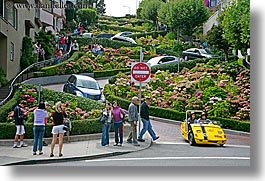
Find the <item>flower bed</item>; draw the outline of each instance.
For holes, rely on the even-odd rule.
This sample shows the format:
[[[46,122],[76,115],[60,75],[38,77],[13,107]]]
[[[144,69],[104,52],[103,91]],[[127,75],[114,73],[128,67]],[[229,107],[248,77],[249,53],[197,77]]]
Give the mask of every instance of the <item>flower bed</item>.
[[[150,96],[152,99],[152,106],[155,106],[165,108],[170,108],[182,112],[191,109],[204,109],[208,112],[209,116],[228,118],[239,120],[249,121],[250,107],[250,70],[241,70],[232,63],[226,65],[221,63],[215,64],[211,61],[206,64],[196,64],[196,66],[190,70],[184,67],[180,73],[171,73],[168,71],[163,71],[152,74],[151,80],[144,89],[143,96]],[[114,92],[114,95],[129,100],[134,96],[139,96],[139,88],[134,86],[130,79],[130,75],[120,74],[117,77],[115,84],[111,85],[110,92]],[[235,69],[233,72],[231,64],[233,64]],[[230,68],[230,72],[227,72],[228,68]]]

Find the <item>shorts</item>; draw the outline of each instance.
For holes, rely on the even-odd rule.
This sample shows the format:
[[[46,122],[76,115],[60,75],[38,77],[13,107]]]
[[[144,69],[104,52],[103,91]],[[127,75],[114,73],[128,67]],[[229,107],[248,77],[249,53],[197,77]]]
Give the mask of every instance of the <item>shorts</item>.
[[[63,127],[65,126],[63,125],[56,125],[58,126],[53,126],[52,131],[51,133],[54,134],[64,133]]]
[[[25,134],[25,130],[24,125],[16,125],[16,135],[21,135]]]

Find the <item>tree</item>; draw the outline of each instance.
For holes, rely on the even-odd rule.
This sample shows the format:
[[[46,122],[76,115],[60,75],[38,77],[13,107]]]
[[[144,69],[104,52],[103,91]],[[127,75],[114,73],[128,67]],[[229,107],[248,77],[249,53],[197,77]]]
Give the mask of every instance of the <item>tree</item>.
[[[223,35],[223,30],[222,26],[219,25],[217,28],[217,26],[213,26],[211,30],[207,33],[207,38],[208,44],[212,45],[214,48],[223,50],[223,51],[225,55],[225,61],[229,60],[228,59],[228,55],[229,47],[230,47],[228,42]]]
[[[250,46],[250,0],[237,0],[232,3],[232,5],[228,6],[224,11],[221,16],[223,20],[221,22],[223,27],[224,33],[223,35],[235,50],[243,50],[243,52],[247,52],[246,51]]]
[[[86,26],[92,25],[96,23],[98,18],[97,14],[96,9],[86,8],[85,9],[81,9],[77,10],[76,14],[77,16],[77,21],[82,23],[85,27]]]
[[[74,4],[72,2],[68,1],[66,1],[66,4],[68,8],[65,9],[66,22],[69,22],[73,20],[74,18],[75,20],[75,11],[77,11],[73,8],[74,6]]]
[[[105,14],[106,10],[106,7],[104,6],[106,6],[104,2],[104,0],[98,0],[97,3],[97,8],[96,6],[97,10],[97,13],[101,15]]]
[[[45,52],[45,59],[50,59],[52,57],[54,50],[54,36],[51,31],[46,32],[45,29],[45,28],[44,26],[38,34],[37,32],[36,39],[43,48]]]
[[[143,18],[145,18],[149,20],[153,21],[153,22],[157,27],[158,30],[158,10],[159,10],[162,3],[164,3],[160,0],[143,0],[140,4],[141,11],[140,11],[142,19]]]
[[[158,20],[162,23],[168,25],[173,31],[177,31],[183,35],[192,36],[195,27],[200,25],[206,21],[208,19],[209,15],[209,10],[205,7],[204,2],[203,0],[179,0],[177,1],[170,1],[164,4],[162,4],[158,12]]]
[[[37,62],[38,57],[34,56],[33,49],[33,43],[31,38],[26,36],[27,37],[23,37],[22,44],[22,55],[20,59],[20,64],[21,70],[25,69],[26,68],[30,65],[36,62]]]

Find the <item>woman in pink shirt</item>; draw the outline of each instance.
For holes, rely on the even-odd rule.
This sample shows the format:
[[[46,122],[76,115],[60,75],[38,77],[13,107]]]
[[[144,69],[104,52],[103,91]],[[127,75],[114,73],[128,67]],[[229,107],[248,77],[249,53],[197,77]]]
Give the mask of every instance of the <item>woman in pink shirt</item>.
[[[115,142],[114,146],[122,146],[123,140],[123,129],[122,129],[124,117],[125,117],[125,112],[119,107],[117,102],[115,100],[112,104],[113,107],[112,112],[113,117],[114,121],[114,126],[115,138]]]

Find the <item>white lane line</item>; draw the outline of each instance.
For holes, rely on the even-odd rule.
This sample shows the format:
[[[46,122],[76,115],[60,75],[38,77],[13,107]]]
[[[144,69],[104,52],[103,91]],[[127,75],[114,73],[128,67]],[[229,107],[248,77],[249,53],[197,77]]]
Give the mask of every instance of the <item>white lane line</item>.
[[[85,160],[85,162],[96,162],[113,161],[131,161],[148,160],[200,160],[204,159],[213,160],[250,160],[250,157],[146,157],[144,158],[126,158],[108,159],[90,160]]]
[[[189,145],[189,143],[183,143],[169,142],[158,141],[154,143],[158,144],[162,144],[177,145]],[[239,145],[225,144],[224,147],[231,147],[246,148],[250,148],[250,146],[246,145]]]

